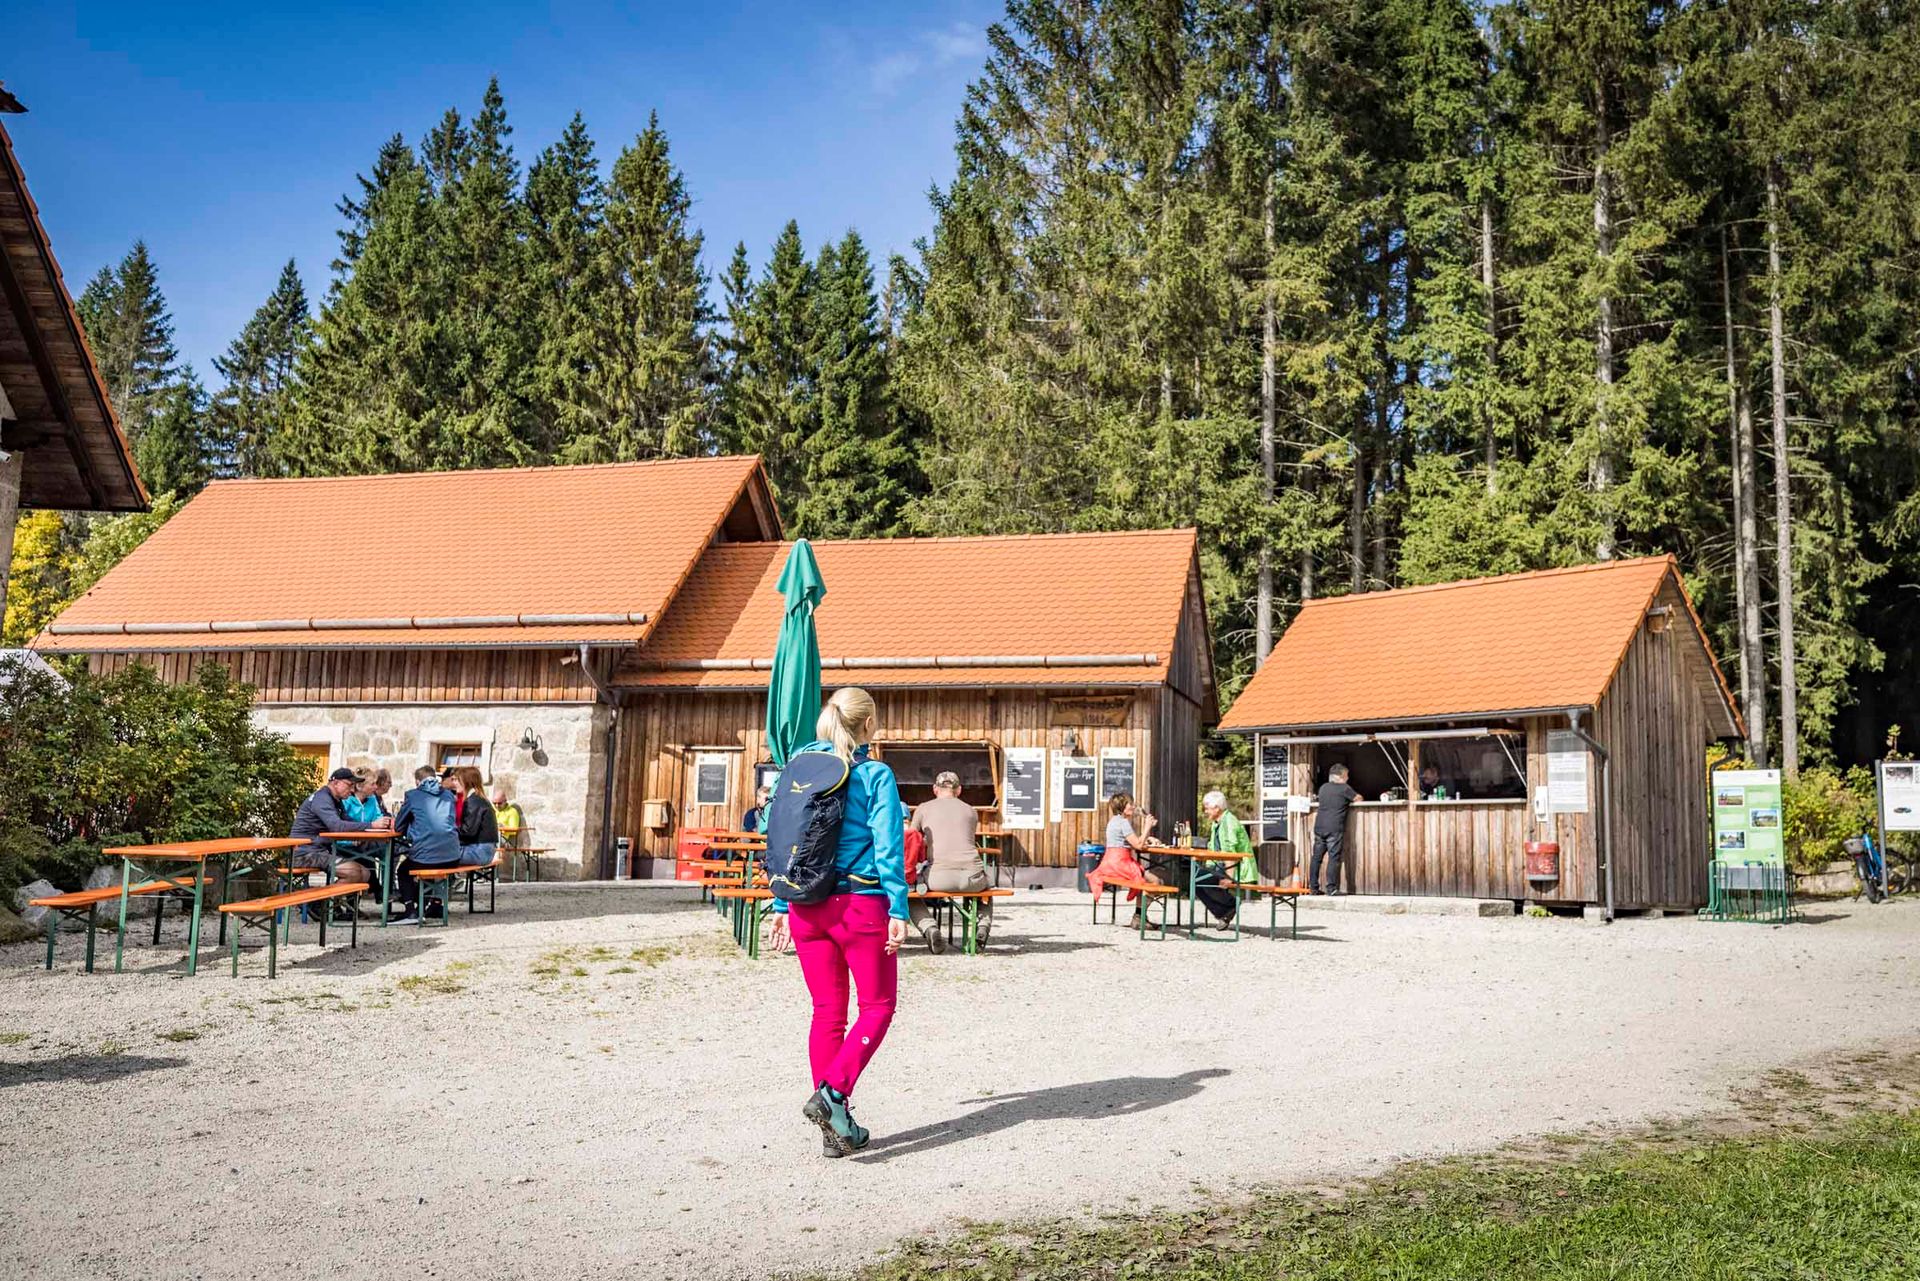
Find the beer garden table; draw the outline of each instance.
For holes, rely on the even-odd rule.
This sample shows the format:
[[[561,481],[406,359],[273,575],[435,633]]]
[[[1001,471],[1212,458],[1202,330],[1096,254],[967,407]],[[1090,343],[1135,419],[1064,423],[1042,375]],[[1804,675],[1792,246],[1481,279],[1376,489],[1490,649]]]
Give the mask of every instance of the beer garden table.
[[[1145,846],[1139,853],[1152,858],[1183,858],[1187,860],[1187,882],[1185,894],[1187,917],[1187,935],[1190,940],[1198,938],[1196,931],[1201,906],[1198,897],[1200,864],[1204,862],[1237,863],[1241,855],[1200,847],[1155,845]],[[1225,942],[1236,941],[1230,938],[1216,938],[1207,941]]]
[[[381,926],[388,926],[390,915],[390,902],[393,889],[393,875],[394,853],[397,833],[390,828],[316,833],[316,839],[337,843],[372,843],[378,845],[377,855],[380,871]]]
[[[178,876],[189,865],[194,878],[188,945],[187,974],[197,974],[197,953],[208,862],[219,864],[222,902],[229,879],[263,865],[270,866],[275,858],[285,851],[308,844],[304,839],[288,837],[235,837],[220,839],[108,848],[102,853],[123,860],[116,938],[115,972],[122,972],[129,892],[136,873],[145,880],[159,880]]]

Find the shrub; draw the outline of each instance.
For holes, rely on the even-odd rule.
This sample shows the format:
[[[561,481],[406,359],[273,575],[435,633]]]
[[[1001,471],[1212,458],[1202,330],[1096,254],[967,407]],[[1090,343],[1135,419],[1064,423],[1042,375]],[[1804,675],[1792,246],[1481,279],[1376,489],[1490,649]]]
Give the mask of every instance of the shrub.
[[[253,688],[233,680],[225,666],[208,661],[187,684],[168,685],[143,663],[100,677],[76,667],[67,680],[14,663],[0,692],[0,890],[43,876],[62,888],[76,888],[105,845],[284,833],[311,777],[284,739],[260,729],[252,719]]]
[[[1827,863],[1846,858],[1840,842],[1872,829],[1874,818],[1874,788],[1871,770],[1858,766],[1842,771],[1827,766],[1804,769],[1797,780],[1786,780],[1783,786],[1783,840],[1789,866],[1796,872],[1809,873],[1821,870]]]

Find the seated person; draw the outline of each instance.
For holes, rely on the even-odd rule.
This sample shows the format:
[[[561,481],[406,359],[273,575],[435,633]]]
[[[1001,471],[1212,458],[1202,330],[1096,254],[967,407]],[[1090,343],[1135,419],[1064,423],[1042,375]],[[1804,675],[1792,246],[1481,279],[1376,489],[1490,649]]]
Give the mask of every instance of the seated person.
[[[1139,810],[1128,793],[1115,793],[1109,802],[1109,818],[1105,834],[1105,852],[1100,863],[1088,877],[1089,886],[1096,897],[1103,892],[1107,880],[1132,880],[1165,884],[1165,878],[1143,867],[1138,858],[1139,852],[1149,847],[1157,818],[1150,813]],[[1138,891],[1129,891],[1129,900],[1138,899]],[[1133,923],[1138,924],[1138,912]]]
[[[357,779],[353,771],[341,767],[333,771],[327,782],[305,799],[299,807],[289,834],[308,843],[291,851],[290,864],[295,867],[328,870],[339,883],[368,884],[373,879],[368,869],[360,863],[342,856],[332,843],[315,839],[321,832],[351,832],[391,826],[385,818],[369,821],[349,817],[342,804],[354,790]],[[343,916],[353,910],[344,904],[336,904],[336,915]]]
[[[392,824],[408,841],[406,853],[396,867],[397,892],[402,901],[397,914],[390,919],[395,923],[418,923],[416,906],[419,884],[410,874],[414,867],[447,867],[461,864],[462,858],[454,795],[443,786],[433,766],[421,766],[415,773],[415,787],[408,792]],[[446,908],[436,899],[428,908],[428,915],[437,918]]]
[[[1456,799],[1460,796],[1457,787],[1443,778],[1435,765],[1427,764],[1421,767],[1419,774],[1419,799],[1436,799],[1436,791],[1443,791],[1443,798]]]
[[[510,801],[504,788],[496,787],[492,792],[491,801],[501,842],[509,846],[517,845],[525,824],[524,814],[519,806]]]
[[[928,846],[927,886],[930,890],[967,893],[984,891],[992,885],[977,844],[978,813],[961,798],[962,787],[957,773],[943,770],[933,781],[934,798],[921,804],[912,813],[910,826],[923,834]],[[931,906],[923,901],[909,904],[912,923],[919,929],[933,953],[945,952],[945,937],[938,929]],[[984,944],[991,928],[992,900],[980,900],[977,925],[978,939]]]
[[[468,765],[459,767],[456,772],[460,794],[458,828],[462,865],[487,866],[494,862],[498,852],[499,834],[496,814],[485,793],[484,782],[477,767]]]
[[[1241,822],[1228,810],[1225,795],[1217,790],[1206,794],[1202,801],[1202,808],[1210,823],[1207,849],[1239,857],[1217,863],[1209,861],[1196,868],[1195,877],[1198,897],[1223,924],[1230,923],[1237,910],[1237,900],[1231,892],[1219,887],[1221,881],[1229,879],[1245,883],[1259,883],[1259,871],[1250,836]]]
[[[740,824],[740,831],[758,833],[764,831],[765,813],[770,797],[769,788],[764,784],[756,788],[753,807],[747,810],[742,817]]]

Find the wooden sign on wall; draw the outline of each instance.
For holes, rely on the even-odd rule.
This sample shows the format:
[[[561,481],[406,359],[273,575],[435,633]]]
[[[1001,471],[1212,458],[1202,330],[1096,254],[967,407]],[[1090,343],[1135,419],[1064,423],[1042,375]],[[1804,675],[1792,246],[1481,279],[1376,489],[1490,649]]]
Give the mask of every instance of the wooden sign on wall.
[[[1050,725],[1055,727],[1070,726],[1117,728],[1125,726],[1131,699],[1128,695],[1101,697],[1058,697],[1049,700]]]

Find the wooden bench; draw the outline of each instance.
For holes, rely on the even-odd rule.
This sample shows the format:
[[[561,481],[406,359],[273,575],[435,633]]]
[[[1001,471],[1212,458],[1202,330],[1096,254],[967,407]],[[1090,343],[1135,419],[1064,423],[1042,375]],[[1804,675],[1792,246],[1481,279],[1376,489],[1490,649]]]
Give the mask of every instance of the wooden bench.
[[[539,866],[540,856],[554,852],[554,847],[544,847],[501,845],[499,860],[511,865],[512,879],[517,882],[521,880],[523,869],[527,874],[525,879],[535,882],[540,881]]]
[[[1290,937],[1297,940],[1299,899],[1309,892],[1305,887],[1221,881],[1219,887],[1234,893],[1237,902],[1241,901],[1243,895],[1263,895],[1267,897],[1270,905],[1270,938],[1277,938],[1277,904],[1283,900],[1288,903],[1292,916]],[[1240,912],[1235,912],[1235,933],[1237,938],[1240,926]]]
[[[714,888],[711,893],[724,910],[731,907],[733,914],[733,925],[736,943],[744,948],[750,958],[758,958],[760,925],[765,910],[759,904],[768,903],[774,898],[771,890],[763,887],[747,887],[734,885]]]
[[[485,865],[412,866],[407,871],[416,884],[415,909],[423,927],[427,919],[425,913],[427,884],[464,877],[468,912],[471,916],[476,911],[474,890],[477,883],[486,883],[490,889],[488,914],[494,913],[497,907],[497,879],[499,870],[506,864],[502,853],[497,853],[494,861]],[[442,925],[451,926],[451,904],[449,900]],[[451,886],[448,899],[460,890],[458,886]]]
[[[995,899],[1014,896],[1014,889],[996,887],[978,891],[911,890],[909,894],[910,902],[925,902],[933,909],[935,928],[941,928],[943,914],[950,943],[954,917],[962,923],[962,949],[966,955],[977,955],[981,945],[978,929],[981,904]]]
[[[1133,879],[1105,879],[1102,891],[1107,895],[1110,906],[1110,923],[1117,924],[1118,892],[1124,890],[1138,893],[1142,899],[1138,916],[1138,931],[1143,940],[1148,921],[1148,907],[1157,905],[1159,909],[1157,928],[1162,941],[1166,936],[1168,901],[1179,902],[1183,893],[1180,887]],[[1098,910],[1101,894],[1096,892],[1093,896],[1093,923],[1098,924]]]
[[[368,889],[364,884],[336,882],[220,905],[219,910],[223,917],[233,917],[236,926],[231,932],[229,945],[233,977],[237,977],[240,936],[245,926],[264,927],[268,933],[269,978],[277,977],[278,915],[281,911],[342,899],[351,899]],[[319,913],[319,943],[325,947],[328,912]],[[352,915],[350,946],[357,947],[357,906]]]
[[[86,924],[85,972],[94,971],[96,928],[93,909],[97,904],[119,900],[121,892],[119,885],[115,885],[31,899],[29,905],[47,908],[47,939],[45,968],[50,971],[53,965],[57,929],[61,919],[77,920],[84,915]],[[196,877],[181,877],[143,883],[127,889],[128,897],[156,897],[153,942],[158,946],[165,900],[173,894],[191,894],[196,887]],[[209,883],[209,878],[200,877],[197,884],[202,887]]]

